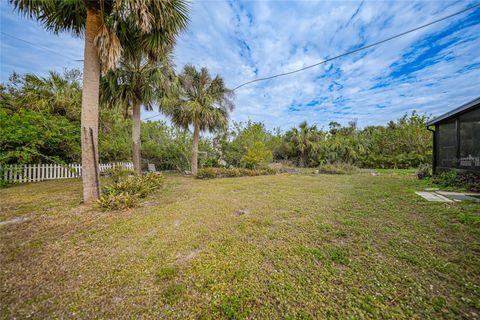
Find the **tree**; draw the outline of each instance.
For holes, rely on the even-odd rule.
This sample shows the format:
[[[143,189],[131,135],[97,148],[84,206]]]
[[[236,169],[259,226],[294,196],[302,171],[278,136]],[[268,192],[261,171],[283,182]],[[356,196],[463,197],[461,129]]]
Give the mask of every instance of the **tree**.
[[[294,151],[298,156],[299,166],[304,167],[307,165],[308,160],[308,156],[314,151],[315,151],[316,145],[319,140],[319,132],[316,126],[309,126],[306,121],[305,121],[300,124],[298,128],[294,128],[286,133],[286,141],[292,145]]]
[[[207,130],[211,132],[227,127],[229,114],[233,109],[233,92],[225,87],[223,79],[218,75],[212,79],[206,68],[202,68],[199,72],[193,65],[186,65],[182,73],[178,76],[176,85],[172,86],[172,90],[169,95],[164,101],[164,107],[171,116],[174,123],[186,129],[191,125],[193,126],[192,163],[192,174],[196,176],[198,167],[198,152],[199,132]]]
[[[85,41],[84,53],[83,86],[81,121],[81,129],[83,197],[85,203],[91,202],[99,197],[98,154],[99,81],[101,73],[115,68],[121,56],[132,56],[132,52],[144,51],[152,61],[170,50],[174,43],[176,35],[187,24],[186,5],[185,0],[165,0],[161,1],[145,0],[77,0],[64,1],[50,0],[10,0],[17,10],[41,22],[47,30],[57,33],[61,31],[71,32],[75,36],[84,35]]]
[[[141,104],[150,112],[153,108],[153,104],[162,94],[166,85],[170,82],[173,77],[173,71],[170,65],[170,61],[166,58],[156,63],[151,63],[140,56],[136,59],[122,60],[118,69],[110,72],[105,76],[102,82],[102,99],[111,106],[119,105],[123,107],[126,116],[131,109],[132,113],[132,153],[134,170],[137,174],[141,174],[141,152],[140,129],[141,123],[140,112]]]
[[[219,146],[222,160],[226,161],[229,165],[238,166],[242,165],[242,160],[248,151],[259,147],[254,145],[259,142],[271,151],[270,157],[265,158],[266,162],[271,161],[272,155],[274,152],[278,152],[283,140],[283,137],[279,131],[279,129],[272,131],[267,130],[264,124],[265,123],[248,120],[247,122],[233,122],[231,130],[225,130],[225,132],[221,132],[214,138],[214,142]],[[243,165],[246,163],[243,160]]]
[[[81,73],[77,68],[72,70],[65,70],[63,74],[58,73],[54,71],[50,71],[47,77],[41,77],[34,74],[30,74],[20,75],[14,72],[10,77],[6,89],[8,92],[10,101],[5,101],[6,95],[2,95],[2,104],[14,104],[13,109],[26,109],[30,110],[50,113],[54,115],[64,116],[71,120],[75,120],[79,118],[82,92],[80,81]]]
[[[248,148],[244,154],[241,159],[241,164],[245,167],[251,169],[256,169],[257,166],[261,165],[265,165],[272,161],[272,152],[263,142],[259,141],[255,142],[253,146]]]

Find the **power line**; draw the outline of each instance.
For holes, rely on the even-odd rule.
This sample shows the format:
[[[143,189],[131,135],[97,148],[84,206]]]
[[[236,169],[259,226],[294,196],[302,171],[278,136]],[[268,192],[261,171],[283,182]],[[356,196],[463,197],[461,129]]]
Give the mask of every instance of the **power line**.
[[[2,30],[1,34],[2,34],[17,40],[28,44],[34,47],[35,47],[48,51],[52,52],[56,54],[77,62],[83,61],[83,60],[71,58],[72,57],[63,54],[57,51],[44,46],[39,45],[20,38],[4,32]]]
[[[162,114],[161,113],[144,119],[142,120],[148,120],[161,116]]]
[[[400,37],[427,27],[432,25],[463,13],[473,9],[480,6],[480,3],[479,3],[470,7],[449,15],[428,23],[415,28],[390,37],[371,44],[333,57],[308,66],[303,67],[299,69],[270,76],[262,78],[258,78],[241,84],[233,89],[234,91],[244,86],[252,83],[271,79],[292,74],[300,72],[328,62],[363,50],[369,49],[370,48]]]
[[[433,21],[428,23],[393,36],[379,41],[363,47],[350,51],[344,53],[308,66],[288,72],[282,73],[267,77],[255,79],[244,83],[234,88],[232,91],[234,91],[242,87],[251,83],[267,80],[296,73],[303,71],[339,58],[373,47],[416,31],[427,27],[450,18],[456,16],[480,6],[480,3],[479,3],[470,7]],[[144,120],[149,120],[158,117],[163,114],[159,114],[143,119]]]

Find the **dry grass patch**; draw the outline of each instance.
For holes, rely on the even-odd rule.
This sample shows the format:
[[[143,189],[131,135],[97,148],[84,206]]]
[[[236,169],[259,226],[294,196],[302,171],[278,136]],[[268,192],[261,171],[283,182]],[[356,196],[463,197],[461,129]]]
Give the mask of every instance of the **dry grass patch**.
[[[0,310],[3,318],[189,318],[433,318],[474,318],[479,315],[480,235],[478,220],[479,205],[468,203],[425,203],[412,193],[420,184],[410,175],[371,176],[367,175],[277,175],[213,180],[202,180],[178,176],[168,176],[163,190],[145,198],[145,204],[132,210],[105,213],[79,206],[80,181],[70,180],[32,184],[0,190],[2,217],[28,216],[32,219],[21,223],[0,226],[0,254],[2,265],[0,272]],[[238,210],[247,208],[249,213],[237,215]],[[39,215],[38,208],[47,208]]]

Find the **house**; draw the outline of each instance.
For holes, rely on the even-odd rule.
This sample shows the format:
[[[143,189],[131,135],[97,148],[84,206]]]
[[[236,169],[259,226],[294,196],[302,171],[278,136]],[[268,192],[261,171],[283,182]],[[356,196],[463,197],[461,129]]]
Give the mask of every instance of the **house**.
[[[427,129],[433,132],[433,169],[434,173],[450,170],[480,172],[480,97],[471,101],[426,123]]]

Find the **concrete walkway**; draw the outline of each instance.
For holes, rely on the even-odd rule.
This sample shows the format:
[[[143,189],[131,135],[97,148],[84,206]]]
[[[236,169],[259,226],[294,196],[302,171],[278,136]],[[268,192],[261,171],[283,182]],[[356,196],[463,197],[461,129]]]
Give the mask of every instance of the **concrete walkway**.
[[[437,202],[452,202],[465,201],[480,202],[480,194],[470,193],[455,192],[439,191],[432,191],[420,191],[414,192],[423,198],[428,201]]]

